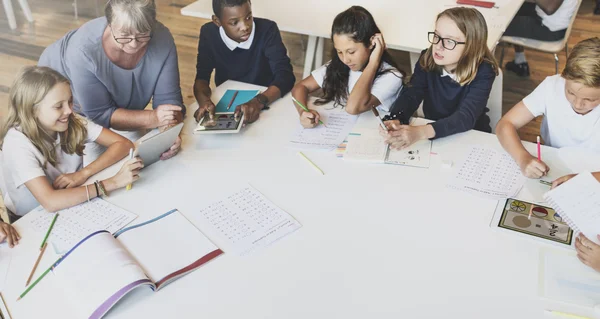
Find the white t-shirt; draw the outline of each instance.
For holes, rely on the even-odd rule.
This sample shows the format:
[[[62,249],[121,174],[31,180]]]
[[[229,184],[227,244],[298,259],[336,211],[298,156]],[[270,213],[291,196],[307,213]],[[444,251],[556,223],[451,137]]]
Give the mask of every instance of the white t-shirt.
[[[51,184],[52,184],[57,177],[63,174],[76,172],[82,168],[83,158],[75,153],[71,155],[64,153],[60,147],[60,135],[55,143],[55,150],[57,155],[58,165],[55,167],[49,163],[44,167],[45,160],[42,154],[21,131],[15,128],[10,128],[4,139],[2,155],[2,167],[5,183],[2,193],[8,203],[7,208],[16,214],[22,216],[38,206],[38,202],[25,185],[26,182],[31,180],[40,176],[46,176]],[[94,123],[87,119],[82,119],[86,124],[88,133],[86,143],[95,141],[101,133],[102,127]]]
[[[393,71],[382,74],[374,80],[371,91],[371,94],[377,98],[382,103],[378,108],[383,111],[389,111],[399,94],[402,88],[402,75],[397,70],[387,63],[383,62],[381,69],[382,70],[392,69]],[[322,88],[328,63],[311,72],[311,74],[319,86]],[[349,75],[348,86],[348,93],[351,92],[363,71],[353,71],[351,70]]]
[[[575,12],[577,6],[578,0],[564,0],[560,7],[555,13],[551,15],[547,15],[539,6],[536,6],[536,13],[540,16],[542,20],[542,24],[547,27],[551,31],[558,31],[566,29],[569,25],[570,21],[572,17]]]
[[[529,95],[523,99],[525,105],[534,116],[544,115],[541,127],[541,133],[545,143],[550,146],[558,148],[567,147],[576,147],[590,150],[596,153],[600,153],[600,107],[595,108],[585,115],[578,114],[572,108],[565,95],[565,79],[558,75],[548,77]]]

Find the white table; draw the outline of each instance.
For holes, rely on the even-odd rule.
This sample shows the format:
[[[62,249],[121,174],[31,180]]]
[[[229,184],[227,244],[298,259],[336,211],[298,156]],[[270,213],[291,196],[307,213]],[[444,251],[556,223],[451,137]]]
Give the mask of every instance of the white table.
[[[304,225],[301,229],[271,246],[243,257],[225,254],[156,293],[148,289],[135,291],[123,299],[106,318],[224,318],[280,319],[331,318],[359,319],[368,318],[506,318],[541,319],[548,304],[537,298],[538,250],[543,244],[492,230],[489,225],[497,202],[445,189],[445,184],[453,170],[441,168],[441,160],[459,161],[474,143],[500,148],[495,135],[471,131],[433,142],[431,167],[427,169],[388,165],[372,165],[346,162],[335,157],[332,152],[305,152],[326,174],[318,176],[310,166],[285,145],[298,120],[290,99],[287,95],[273,104],[271,110],[263,112],[257,122],[246,127],[237,135],[190,135],[193,119],[184,129],[184,150],[173,159],[147,167],[131,191],[117,190],[107,200],[141,216],[134,223],[149,219],[172,208],[178,208],[184,215],[192,216],[200,204],[210,202],[218,189],[229,186],[231,182],[248,182]],[[43,235],[28,229],[26,216],[14,225],[22,235],[21,243],[11,251],[12,259],[4,294],[14,318],[67,318],[73,317],[52,307],[53,297],[60,295],[43,281],[23,299],[16,302],[35,259]],[[250,89],[258,87],[229,81],[214,90],[213,97],[216,102],[227,88]],[[366,114],[359,118],[357,126],[376,126],[375,118]],[[37,270],[44,270],[55,258],[48,250]],[[558,150],[544,147],[543,154],[549,160]],[[552,309],[567,311],[575,310],[552,305]],[[177,230],[165,230],[164,237]]]
[[[456,0],[428,0],[424,1],[406,0],[381,0],[377,1],[357,0],[337,0],[333,1],[311,0],[298,1],[286,0],[261,0],[252,2],[252,9],[255,16],[277,21],[280,30],[309,36],[304,65],[304,77],[308,76],[313,68],[313,60],[316,68],[323,64],[323,38],[330,38],[332,23],[336,15],[353,5],[360,5],[370,11],[382,32],[389,48],[409,52],[411,56],[411,65],[414,66],[422,50],[430,45],[427,39],[427,32],[433,31],[436,16],[447,6],[456,4]],[[506,27],[512,19],[525,0],[497,0],[498,8],[482,9],[486,17],[495,17],[492,21],[488,21],[489,31],[488,46],[493,49],[502,35]],[[208,0],[199,0],[181,9],[183,15],[209,19],[213,16],[212,3]]]

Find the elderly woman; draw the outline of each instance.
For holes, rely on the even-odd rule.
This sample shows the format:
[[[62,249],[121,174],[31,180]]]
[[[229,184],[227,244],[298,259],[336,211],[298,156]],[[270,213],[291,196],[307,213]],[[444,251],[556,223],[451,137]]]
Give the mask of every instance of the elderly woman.
[[[78,29],[71,31],[44,51],[38,63],[42,66],[48,66],[58,71],[69,79],[72,87],[74,107],[77,112],[82,113],[95,122],[107,128],[111,128],[131,140],[136,140],[149,129],[167,127],[182,121],[185,110],[182,100],[176,48],[173,37],[165,26],[156,20],[156,8],[154,0],[109,0],[105,9],[105,16],[87,22]],[[105,150],[99,145],[87,145],[85,162],[89,163]],[[181,142],[180,137],[171,148],[161,155],[161,159],[168,159],[178,153]],[[152,110],[144,109],[152,99]]]

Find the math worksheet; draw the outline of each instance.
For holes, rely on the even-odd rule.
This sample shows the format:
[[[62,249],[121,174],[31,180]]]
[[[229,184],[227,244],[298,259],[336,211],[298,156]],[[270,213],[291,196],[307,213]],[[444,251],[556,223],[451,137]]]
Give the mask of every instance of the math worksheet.
[[[59,211],[59,215],[48,239],[57,253],[65,253],[86,236],[98,230],[105,230],[114,233],[128,224],[135,219],[137,215],[120,208],[100,198],[96,198],[88,202]],[[30,213],[36,217],[30,221],[32,228],[41,233],[45,234],[49,227],[54,216],[54,214],[47,212],[41,205]]]
[[[297,128],[292,135],[289,142],[289,146],[296,149],[312,149],[331,150],[337,147],[348,136],[357,120],[358,116],[349,114],[340,106],[334,108],[332,103],[319,106],[314,105],[314,99],[310,99],[309,108],[319,112],[320,118],[323,123],[314,128],[304,128],[298,123]]]
[[[525,179],[515,161],[511,158],[509,154],[502,150],[498,150],[481,146],[474,146],[458,166],[453,176],[446,186],[450,188],[467,192],[485,197],[498,200],[516,196],[524,185]]]
[[[201,208],[193,216],[195,224],[212,239],[226,252],[233,252],[240,255],[245,254],[259,247],[267,246],[300,228],[301,224],[290,215],[275,205],[255,189],[248,185],[237,191],[226,196],[221,199]]]

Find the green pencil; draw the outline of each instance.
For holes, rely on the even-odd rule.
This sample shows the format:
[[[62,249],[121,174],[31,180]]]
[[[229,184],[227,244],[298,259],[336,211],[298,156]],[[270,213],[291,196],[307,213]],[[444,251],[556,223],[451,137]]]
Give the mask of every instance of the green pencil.
[[[23,298],[33,287],[37,285],[46,274],[52,270],[55,266],[63,257],[61,257],[54,263],[37,278],[18,298],[17,301]]]
[[[55,223],[58,216],[58,213],[56,213],[48,229],[46,234],[40,247],[40,251],[42,249],[48,238]]]
[[[304,111],[309,112],[310,112],[308,108],[301,103],[292,96],[292,100],[300,106]],[[321,124],[325,126],[325,124],[320,120],[319,119],[319,124]]]

